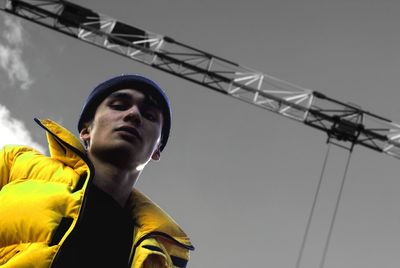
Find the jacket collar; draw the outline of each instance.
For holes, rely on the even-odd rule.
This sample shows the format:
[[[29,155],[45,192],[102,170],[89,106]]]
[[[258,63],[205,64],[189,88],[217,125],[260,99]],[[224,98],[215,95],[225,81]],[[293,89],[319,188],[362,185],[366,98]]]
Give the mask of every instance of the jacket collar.
[[[69,131],[60,125],[53,121],[49,119],[44,119],[40,120],[35,118],[35,122],[45,129],[48,143],[48,146],[51,158],[58,160],[66,165],[71,167],[80,175],[84,174],[87,170],[90,161],[87,159],[86,152],[84,148],[78,139]]]
[[[194,249],[188,237],[175,221],[153,201],[138,189],[134,188],[132,192],[130,200],[132,209],[132,215],[134,215],[136,222],[140,226],[137,237],[139,238],[152,233],[164,233],[171,237],[178,242],[191,249]],[[51,157],[58,160],[74,169],[78,174],[82,174],[92,165],[86,155],[86,151],[79,140],[68,130],[57,123],[49,119],[40,120],[35,118],[35,120],[40,126],[46,130],[47,138]]]

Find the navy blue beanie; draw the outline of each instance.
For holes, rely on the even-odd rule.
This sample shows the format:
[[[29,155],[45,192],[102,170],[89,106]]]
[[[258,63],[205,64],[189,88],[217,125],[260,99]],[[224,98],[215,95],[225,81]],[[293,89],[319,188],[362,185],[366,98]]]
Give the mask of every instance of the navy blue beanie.
[[[161,143],[160,150],[163,150],[168,140],[171,126],[171,111],[169,101],[163,89],[153,81],[143,76],[136,74],[123,74],[109,79],[96,86],[86,99],[78,121],[78,131],[80,132],[83,128],[85,123],[90,122],[93,118],[97,108],[103,100],[113,92],[122,89],[130,88],[140,90],[141,92],[150,94],[160,105],[161,110],[163,114],[163,121],[161,137]]]

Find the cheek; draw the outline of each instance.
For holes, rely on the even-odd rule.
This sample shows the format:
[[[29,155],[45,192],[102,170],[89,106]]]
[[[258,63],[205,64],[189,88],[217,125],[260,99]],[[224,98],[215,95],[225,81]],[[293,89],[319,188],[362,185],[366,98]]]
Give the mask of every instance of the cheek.
[[[118,119],[118,114],[114,113],[106,113],[102,114],[98,114],[100,115],[96,118],[95,119],[95,124],[100,127],[104,127],[109,125],[113,122],[117,121]]]
[[[92,124],[92,128],[91,135],[92,139],[97,139],[101,137],[105,137],[103,136],[108,134],[112,129],[114,125],[115,124],[112,123],[117,121],[117,119],[108,114],[106,115],[99,114],[94,120]]]
[[[157,146],[158,143],[161,139],[161,129],[155,128],[156,129],[152,128],[154,129],[149,130],[149,132],[148,132],[152,138],[152,139]]]

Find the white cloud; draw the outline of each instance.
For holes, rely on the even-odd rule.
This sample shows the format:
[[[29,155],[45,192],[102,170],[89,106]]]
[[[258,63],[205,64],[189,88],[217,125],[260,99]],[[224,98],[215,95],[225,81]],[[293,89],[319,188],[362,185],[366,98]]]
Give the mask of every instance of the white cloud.
[[[20,87],[23,91],[29,89],[33,82],[33,81],[30,77],[29,72],[26,66],[22,60],[21,53],[22,55],[22,50],[18,48],[13,48],[5,46],[0,43],[0,67],[7,72],[8,77],[12,85],[17,81],[21,82]]]
[[[12,144],[27,145],[32,147],[38,150],[43,153],[46,152],[44,147],[37,143],[33,141],[31,135],[27,129],[22,121],[16,119],[11,117],[9,110],[5,106],[0,105],[0,148],[7,144]]]
[[[0,23],[2,29],[0,43],[0,70],[5,72],[12,86],[16,84],[23,90],[28,90],[33,82],[27,66],[24,62],[22,57],[24,40],[23,37],[23,29],[20,20],[14,19],[9,15],[2,15],[3,19],[3,25]],[[30,146],[44,153],[45,149],[39,144],[33,141],[30,133],[25,126],[23,122],[12,117],[8,109],[0,104],[0,148],[7,144],[17,144]],[[4,81],[2,81],[2,85],[4,85]]]
[[[9,15],[3,15],[4,21],[4,29],[2,33],[2,36],[5,42],[0,42],[0,68],[5,71],[12,85],[13,85],[17,82],[20,83],[20,88],[23,90],[28,90],[33,83],[29,70],[27,66],[24,62],[22,58],[22,49],[24,41],[23,36],[23,29],[21,24],[18,19],[14,19]]]
[[[23,41],[23,29],[20,20],[12,19],[11,16],[4,16],[4,23],[6,27],[4,31],[3,32],[3,37],[11,44],[21,45]]]

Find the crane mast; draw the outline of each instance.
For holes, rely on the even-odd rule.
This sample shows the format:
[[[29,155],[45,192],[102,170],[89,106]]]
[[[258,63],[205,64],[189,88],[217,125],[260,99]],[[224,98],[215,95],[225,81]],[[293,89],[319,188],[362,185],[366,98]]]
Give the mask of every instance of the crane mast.
[[[152,32],[129,25],[106,15],[64,0],[6,0],[4,11],[107,50],[203,86],[221,93],[300,122],[327,133],[330,142],[350,150],[357,144],[400,159],[400,125],[380,116],[364,110],[356,105],[333,99],[317,91],[306,89],[214,55],[196,48],[177,41],[170,37]]]

